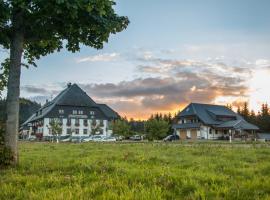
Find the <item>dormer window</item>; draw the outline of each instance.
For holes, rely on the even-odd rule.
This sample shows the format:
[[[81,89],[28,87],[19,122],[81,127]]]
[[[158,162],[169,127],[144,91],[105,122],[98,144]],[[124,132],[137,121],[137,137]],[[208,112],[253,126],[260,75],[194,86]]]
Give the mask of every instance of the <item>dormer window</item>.
[[[95,112],[94,111],[90,111],[90,115],[95,115]]]
[[[59,109],[59,114],[64,114],[64,110],[63,109]]]
[[[77,115],[77,110],[73,110],[72,114],[73,113],[75,115]]]
[[[78,112],[79,115],[82,115],[83,113],[82,109],[81,111],[80,109]]]

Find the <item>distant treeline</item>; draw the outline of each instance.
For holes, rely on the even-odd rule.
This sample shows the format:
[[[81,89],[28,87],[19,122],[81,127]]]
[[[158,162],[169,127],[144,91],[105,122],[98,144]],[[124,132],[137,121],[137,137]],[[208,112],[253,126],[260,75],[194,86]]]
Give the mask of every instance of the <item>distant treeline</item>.
[[[31,115],[41,107],[41,105],[36,102],[32,101],[28,99],[22,98],[20,98],[20,103],[19,120],[19,124],[21,124],[27,120]],[[0,99],[0,123],[5,123],[6,119],[6,100],[4,99]]]
[[[249,109],[248,104],[246,101],[241,107],[239,106],[237,110],[237,113],[243,116],[245,120],[258,126],[259,127],[261,132],[270,132],[270,111],[269,107],[267,103],[261,105],[261,109],[256,113],[252,110]],[[231,107],[230,105],[229,107]]]

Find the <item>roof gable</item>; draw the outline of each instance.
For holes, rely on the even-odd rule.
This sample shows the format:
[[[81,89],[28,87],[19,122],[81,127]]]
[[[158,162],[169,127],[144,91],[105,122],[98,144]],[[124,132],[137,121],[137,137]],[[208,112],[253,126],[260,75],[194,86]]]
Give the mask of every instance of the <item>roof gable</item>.
[[[45,117],[56,105],[75,106],[77,106],[98,107],[98,105],[76,84],[72,84],[74,85],[70,85],[56,96],[53,100],[47,103],[43,106],[37,111],[38,115],[35,114],[29,119],[26,121],[32,121]]]
[[[203,123],[211,125],[214,125],[223,123],[223,122],[216,119],[216,116],[223,116],[234,117],[236,120],[243,119],[242,117],[234,112],[228,108],[224,106],[219,105],[203,104],[195,103],[191,103],[181,112],[179,113],[179,117],[184,117],[190,115],[196,115]],[[187,108],[191,108],[189,112],[187,109]]]
[[[56,97],[53,102],[57,105],[63,105],[82,106],[96,106],[96,103],[76,84],[74,84],[70,86]]]
[[[105,104],[97,104],[98,106],[105,115],[106,116],[111,119],[114,119],[119,118],[119,114],[112,109],[108,106]]]

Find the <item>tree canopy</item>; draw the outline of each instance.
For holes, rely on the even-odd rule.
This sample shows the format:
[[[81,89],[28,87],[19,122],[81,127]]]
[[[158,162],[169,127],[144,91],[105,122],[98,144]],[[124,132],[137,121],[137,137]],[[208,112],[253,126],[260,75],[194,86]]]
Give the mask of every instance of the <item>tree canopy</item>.
[[[150,119],[146,122],[145,126],[146,132],[147,137],[149,140],[160,139],[164,138],[167,134],[169,130],[170,127],[169,122],[162,119],[159,120],[155,119]]]
[[[5,49],[10,49],[11,45],[11,40],[15,33],[19,31],[23,34],[23,56],[28,64],[34,64],[34,60],[53,52],[58,51],[64,47],[73,52],[80,50],[80,44],[93,47],[98,49],[103,47],[103,43],[108,41],[109,35],[119,32],[126,28],[129,22],[128,18],[123,16],[118,16],[113,9],[115,3],[110,0],[76,0],[72,1],[68,0],[5,0],[7,1],[0,0],[0,43]]]

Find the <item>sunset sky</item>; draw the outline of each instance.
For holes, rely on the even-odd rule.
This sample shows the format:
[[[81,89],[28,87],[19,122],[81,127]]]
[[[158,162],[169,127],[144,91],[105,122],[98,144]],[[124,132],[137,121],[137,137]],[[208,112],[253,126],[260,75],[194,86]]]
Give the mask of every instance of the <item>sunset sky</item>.
[[[242,101],[248,101],[251,108],[257,111],[262,103],[270,103],[270,0],[146,0],[118,0],[115,8],[118,14],[128,16],[130,20],[130,24],[127,29],[120,33],[111,36],[109,41],[102,50],[96,50],[82,45],[81,51],[74,54],[70,53],[65,50],[42,58],[37,62],[38,68],[23,69],[21,81],[21,96],[42,102],[53,97],[63,89],[68,82],[77,83],[97,102],[108,104],[123,116],[143,119],[148,117],[151,113],[162,112],[175,112],[191,102],[240,105]],[[0,62],[7,56],[6,52],[0,51]]]

